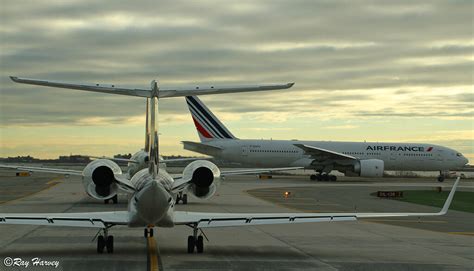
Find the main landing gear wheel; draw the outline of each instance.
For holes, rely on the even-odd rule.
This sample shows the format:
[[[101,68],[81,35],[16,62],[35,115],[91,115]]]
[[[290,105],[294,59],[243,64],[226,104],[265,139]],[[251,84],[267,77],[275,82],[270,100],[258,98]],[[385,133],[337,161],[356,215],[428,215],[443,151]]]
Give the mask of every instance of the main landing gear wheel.
[[[108,254],[113,253],[114,247],[114,240],[113,236],[109,236],[106,241],[106,246]]]
[[[198,254],[199,253],[203,253],[204,248],[203,237],[204,236],[199,236],[197,239],[196,246]]]
[[[188,198],[187,194],[183,194],[182,192],[179,192],[176,197],[176,204],[179,204],[180,200],[183,204],[187,204],[188,200]]]
[[[149,237],[153,237],[154,236],[154,232],[153,228],[145,228],[144,231],[144,236],[145,238]]]
[[[198,231],[197,224],[195,224],[191,227],[193,227],[193,235],[189,235],[188,238],[188,243],[187,252],[191,254],[192,253],[194,253],[194,250],[196,246],[197,253],[203,253],[204,249],[204,240],[203,236],[197,236]]]
[[[101,234],[99,237],[98,235],[97,246],[97,253],[101,254],[101,252],[102,254],[105,247],[106,246],[104,237]]]
[[[440,175],[439,177],[438,175],[437,181],[440,182],[444,182],[445,178],[444,176]]]
[[[311,176],[310,174],[310,180],[315,181],[317,180],[317,175],[316,174],[312,174]]]
[[[195,238],[191,235],[189,236],[188,237],[188,243],[187,252],[190,254],[194,252],[195,244],[196,243]]]
[[[105,248],[107,249],[107,253],[113,253],[114,249],[114,238],[111,234],[109,237],[108,233],[108,229],[106,227],[104,230],[103,228],[104,234],[105,235],[99,235],[97,239],[97,253],[102,254]]]

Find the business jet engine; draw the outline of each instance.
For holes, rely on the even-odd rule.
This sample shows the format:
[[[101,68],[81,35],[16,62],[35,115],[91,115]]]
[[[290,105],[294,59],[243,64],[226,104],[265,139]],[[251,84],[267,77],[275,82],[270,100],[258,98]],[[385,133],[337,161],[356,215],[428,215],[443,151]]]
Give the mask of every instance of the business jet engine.
[[[117,194],[117,186],[114,174],[122,174],[121,168],[114,162],[110,160],[104,159],[98,159],[89,163],[84,169],[82,175],[83,184],[88,195],[96,199],[101,200],[105,200],[109,199],[113,197]]]
[[[365,160],[361,160],[357,161],[354,165],[354,173],[355,173],[362,177],[383,177],[384,167],[384,161],[377,159],[367,159]]]
[[[189,183],[188,192],[199,198],[203,199],[207,199],[213,196],[217,190],[220,183],[220,170],[216,165],[211,162],[204,160],[197,160],[192,162],[188,165],[184,169],[182,178]]]

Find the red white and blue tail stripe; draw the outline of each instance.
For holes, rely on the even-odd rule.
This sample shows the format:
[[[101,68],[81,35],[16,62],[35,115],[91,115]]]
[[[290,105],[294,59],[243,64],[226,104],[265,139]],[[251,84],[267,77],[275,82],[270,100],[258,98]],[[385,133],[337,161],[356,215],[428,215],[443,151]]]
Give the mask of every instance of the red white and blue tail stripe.
[[[195,125],[199,135],[201,142],[216,139],[237,139],[219,120],[204,104],[197,96],[186,96],[186,101],[191,114]]]

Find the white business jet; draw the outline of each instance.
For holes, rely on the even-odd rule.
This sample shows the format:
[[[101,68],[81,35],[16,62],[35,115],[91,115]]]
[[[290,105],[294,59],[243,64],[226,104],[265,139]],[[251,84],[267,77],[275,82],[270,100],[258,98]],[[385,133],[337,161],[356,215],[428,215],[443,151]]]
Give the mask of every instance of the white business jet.
[[[158,98],[162,97],[156,82],[152,82],[152,86],[147,95],[141,94],[150,98],[150,126],[148,155],[149,159],[148,168],[140,170],[130,179],[114,178],[114,182],[118,183],[125,191],[129,191],[131,195],[127,211],[71,213],[0,213],[0,224],[36,225],[74,227],[85,227],[101,229],[102,233],[97,240],[97,252],[102,253],[106,247],[108,253],[112,253],[114,249],[114,237],[108,233],[112,226],[123,226],[145,228],[144,232],[146,237],[153,235],[153,227],[171,227],[185,225],[192,227],[192,235],[188,236],[187,253],[192,253],[196,250],[201,254],[204,249],[203,236],[198,236],[198,230],[203,228],[276,224],[291,224],[309,222],[328,222],[353,221],[362,218],[424,216],[438,216],[446,214],[451,203],[456,189],[459,183],[459,177],[455,183],[441,211],[434,213],[218,213],[175,211],[175,195],[184,189],[193,192],[196,196],[207,197],[214,192],[220,179],[224,174],[217,166],[208,161],[195,161],[189,164],[185,169],[182,176],[178,178],[172,178],[164,169],[160,169],[160,164],[158,144]],[[242,174],[241,170],[226,173],[227,175]],[[115,169],[110,169],[114,177]]]

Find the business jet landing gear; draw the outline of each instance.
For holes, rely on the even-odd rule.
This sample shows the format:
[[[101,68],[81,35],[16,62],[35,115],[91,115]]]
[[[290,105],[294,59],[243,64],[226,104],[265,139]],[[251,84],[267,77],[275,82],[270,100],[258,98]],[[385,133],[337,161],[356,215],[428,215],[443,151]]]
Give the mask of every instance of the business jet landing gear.
[[[111,234],[109,237],[108,232],[108,228],[104,228],[103,231],[103,235],[99,235],[97,241],[97,253],[102,254],[105,248],[107,249],[107,253],[113,253],[114,247],[114,238]]]
[[[111,201],[112,199],[113,204],[117,204],[118,202],[118,197],[116,194],[115,196],[109,199],[104,200],[104,204],[108,204],[110,199]]]
[[[310,176],[310,180],[317,181],[335,181],[337,180],[337,176],[333,175],[330,175],[326,173],[320,173],[318,172],[317,174],[313,174]]]
[[[177,195],[176,200],[176,204],[179,204],[179,201],[182,201],[183,204],[187,204],[188,199],[187,194],[182,193],[184,192],[179,192]]]
[[[153,237],[154,233],[153,228],[145,228],[144,231],[144,236],[145,238],[152,237]]]
[[[197,253],[203,253],[204,248],[204,244],[203,239],[204,239],[202,235],[198,236],[197,237],[198,231],[197,224],[193,224],[193,235],[188,236],[188,241],[187,252],[189,253],[193,253],[196,247]]]

